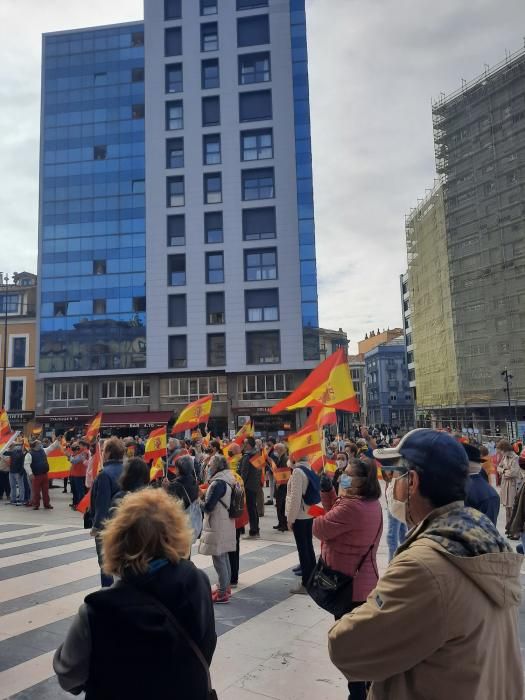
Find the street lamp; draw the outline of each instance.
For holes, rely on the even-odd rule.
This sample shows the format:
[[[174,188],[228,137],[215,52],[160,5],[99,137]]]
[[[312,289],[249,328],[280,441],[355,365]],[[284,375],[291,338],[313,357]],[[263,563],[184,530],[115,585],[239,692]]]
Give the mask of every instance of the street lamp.
[[[0,275],[4,284],[4,322],[3,345],[3,369],[2,392],[2,398],[1,407],[5,408],[6,397],[7,365],[7,349],[8,339],[7,332],[8,310],[8,288],[9,276],[6,272],[3,276],[1,272]]]
[[[506,366],[502,372],[501,371],[501,376],[504,377],[506,386],[504,390],[507,395],[509,414],[509,422],[511,435],[510,436],[511,440],[513,439],[514,425],[513,426],[512,413],[511,401],[510,388],[510,381],[513,377],[513,375],[509,373]],[[518,434],[518,430],[516,430],[516,438]]]

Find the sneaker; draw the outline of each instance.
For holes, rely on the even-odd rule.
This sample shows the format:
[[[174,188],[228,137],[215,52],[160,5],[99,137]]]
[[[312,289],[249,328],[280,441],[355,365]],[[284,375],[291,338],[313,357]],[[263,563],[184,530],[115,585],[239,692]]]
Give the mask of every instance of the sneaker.
[[[221,595],[217,590],[212,596],[212,602],[215,604],[222,604],[229,603],[230,601],[230,594],[226,593]]]
[[[290,594],[297,594],[306,595],[307,591],[305,587],[301,584],[289,590]]]
[[[212,592],[212,596],[218,594],[218,586],[217,584],[213,584],[211,588]],[[227,590],[227,594],[230,595],[231,595],[231,586],[228,586]]]
[[[238,588],[238,582],[232,582],[230,586],[230,592],[231,594],[231,589],[235,589]]]

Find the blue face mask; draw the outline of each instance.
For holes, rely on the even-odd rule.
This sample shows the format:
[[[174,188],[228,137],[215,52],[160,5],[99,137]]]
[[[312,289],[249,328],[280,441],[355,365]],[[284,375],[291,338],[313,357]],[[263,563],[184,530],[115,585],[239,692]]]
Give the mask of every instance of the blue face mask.
[[[352,476],[349,475],[345,473],[343,473],[340,478],[339,484],[343,489],[347,489],[351,488],[352,480]]]

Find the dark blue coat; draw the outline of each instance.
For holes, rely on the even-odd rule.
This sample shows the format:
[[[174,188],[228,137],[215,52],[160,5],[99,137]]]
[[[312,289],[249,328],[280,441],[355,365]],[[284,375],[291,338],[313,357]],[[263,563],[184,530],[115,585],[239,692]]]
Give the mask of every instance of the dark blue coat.
[[[467,494],[465,500],[465,505],[476,509],[485,514],[496,526],[500,507],[500,497],[494,488],[479,474],[471,474],[467,483]]]

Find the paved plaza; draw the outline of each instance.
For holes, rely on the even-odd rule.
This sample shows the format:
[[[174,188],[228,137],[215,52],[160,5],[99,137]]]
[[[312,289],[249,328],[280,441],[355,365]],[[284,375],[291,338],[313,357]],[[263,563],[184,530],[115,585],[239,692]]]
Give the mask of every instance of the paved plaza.
[[[230,604],[215,608],[218,643],[212,666],[212,680],[221,700],[296,700],[316,697],[325,700],[343,700],[346,696],[346,681],[328,659],[326,636],[333,619],[305,596],[289,595],[289,588],[298,581],[291,571],[298,561],[291,533],[277,533],[271,528],[276,522],[274,507],[266,507],[266,516],[262,519],[261,540],[242,542],[239,589],[235,590]],[[52,669],[53,652],[66,633],[72,617],[87,594],[98,587],[99,579],[94,543],[82,526],[81,516],[67,508],[71,497],[55,489],[51,491],[54,511],[39,511],[0,504],[0,700],[10,698],[43,700],[72,697],[60,690]],[[198,555],[194,546],[193,561],[216,581],[210,557]],[[384,533],[379,553],[379,567],[382,572],[387,564],[386,538]],[[521,607],[521,645],[525,647],[525,610]]]

